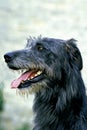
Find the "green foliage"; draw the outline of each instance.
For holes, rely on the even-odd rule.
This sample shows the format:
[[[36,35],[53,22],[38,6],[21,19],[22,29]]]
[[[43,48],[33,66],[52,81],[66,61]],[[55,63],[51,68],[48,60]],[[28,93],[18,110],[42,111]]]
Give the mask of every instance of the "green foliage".
[[[0,130],[6,130],[4,128],[0,126]]]
[[[17,130],[31,130],[28,124],[22,124],[24,125],[20,128],[16,129]]]
[[[4,83],[2,81],[0,84],[0,111],[3,111],[4,105],[4,98],[3,93]]]

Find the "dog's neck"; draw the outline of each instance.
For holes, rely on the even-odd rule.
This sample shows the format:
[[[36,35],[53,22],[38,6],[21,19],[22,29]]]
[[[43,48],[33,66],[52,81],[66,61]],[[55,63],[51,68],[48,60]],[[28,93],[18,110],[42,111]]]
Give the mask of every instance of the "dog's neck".
[[[59,88],[62,87],[57,85],[50,89],[49,87],[46,89],[43,88],[43,92],[37,93],[35,98],[34,111],[36,113],[35,122],[35,130],[39,129],[37,130],[56,130],[56,128],[61,128],[60,124],[68,121],[63,117],[70,117],[68,116],[72,115],[72,118],[74,118],[80,114],[81,109],[82,109],[85,102],[86,97],[84,84],[82,80],[80,74],[78,79],[75,77],[69,81],[68,82],[68,84],[66,84],[65,88]],[[74,79],[73,84],[75,87],[75,91],[73,85],[72,87],[70,82],[69,84],[70,81],[71,83]],[[80,90],[80,87],[83,87],[83,89]],[[79,82],[76,81],[79,80]],[[64,114],[67,113],[67,115]],[[73,117],[73,114],[75,116]],[[71,122],[73,121],[71,120],[70,120]],[[76,90],[77,87],[77,92]],[[72,89],[73,87],[73,91]],[[70,92],[69,90],[70,88]],[[83,97],[84,95],[84,99]],[[72,114],[70,113],[74,113]],[[71,93],[68,93],[69,92]],[[68,112],[65,112],[66,111]]]

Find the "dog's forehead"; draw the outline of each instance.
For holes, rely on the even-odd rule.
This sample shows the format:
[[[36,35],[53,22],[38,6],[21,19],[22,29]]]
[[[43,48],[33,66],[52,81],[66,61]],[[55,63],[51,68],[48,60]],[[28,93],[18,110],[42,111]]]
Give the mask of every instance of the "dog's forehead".
[[[53,47],[57,46],[55,47],[63,45],[65,42],[66,41],[59,39],[51,38],[43,37],[45,38],[39,37],[38,38],[32,37],[34,38],[30,37],[27,41],[27,43],[26,47],[29,48],[30,48],[38,44],[39,43],[43,45],[44,46],[49,48],[51,45]],[[49,45],[50,43],[50,46]]]
[[[43,38],[42,41],[49,45],[49,44],[53,46],[58,45],[58,46],[64,44],[66,42],[64,40],[52,38]]]
[[[52,51],[54,53],[57,51],[62,49],[65,42],[64,40],[52,38],[43,38],[42,40],[42,44],[48,49]]]

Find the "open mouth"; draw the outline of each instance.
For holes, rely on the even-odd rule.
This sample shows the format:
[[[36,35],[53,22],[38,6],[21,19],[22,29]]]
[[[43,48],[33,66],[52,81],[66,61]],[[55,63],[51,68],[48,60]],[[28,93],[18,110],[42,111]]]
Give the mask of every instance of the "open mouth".
[[[34,83],[41,81],[43,78],[44,80],[45,75],[44,75],[43,71],[39,70],[30,70],[32,71],[27,71],[23,73],[20,77],[14,80],[11,84],[11,88],[16,88],[20,89],[29,87],[30,86]]]

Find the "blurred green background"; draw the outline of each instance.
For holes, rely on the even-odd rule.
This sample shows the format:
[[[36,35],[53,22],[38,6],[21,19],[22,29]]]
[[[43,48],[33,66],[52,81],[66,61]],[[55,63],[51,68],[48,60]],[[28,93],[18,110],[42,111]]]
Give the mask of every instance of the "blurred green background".
[[[10,89],[10,84],[12,80],[16,78],[18,74],[9,70],[4,62],[3,55],[7,52],[23,48],[24,47],[26,43],[26,39],[30,36],[37,36],[41,34],[43,36],[66,39],[73,38],[74,38],[78,40],[78,47],[79,47],[82,54],[83,58],[84,67],[82,71],[82,75],[84,79],[85,84],[87,87],[87,35],[86,37],[87,29],[87,0],[35,0],[0,0],[0,56],[1,54],[0,63],[1,72],[0,77],[0,88],[2,92],[0,94],[1,98],[0,96],[1,101],[0,104],[1,108],[0,115],[0,130],[29,130],[32,128],[33,124],[33,114],[32,109],[33,99],[33,95],[28,97],[29,98],[24,97],[20,97],[20,96],[16,94],[15,90]],[[4,104],[3,106],[3,102],[4,100]]]

